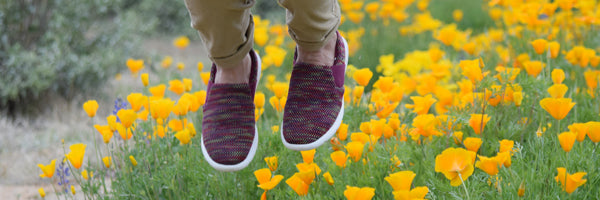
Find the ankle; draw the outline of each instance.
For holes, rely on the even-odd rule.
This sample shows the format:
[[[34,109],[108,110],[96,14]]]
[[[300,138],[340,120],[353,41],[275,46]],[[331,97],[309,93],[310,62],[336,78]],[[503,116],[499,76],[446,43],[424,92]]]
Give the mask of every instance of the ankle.
[[[217,71],[215,75],[215,83],[249,83],[249,79],[251,70],[251,59],[249,55],[246,55],[240,62],[236,64],[232,65],[217,66]]]
[[[317,65],[326,66],[332,66],[334,62],[335,56],[335,52],[336,38],[334,37],[327,41],[324,46],[319,49],[315,51],[311,51],[301,48],[303,47],[298,46],[298,55],[297,62],[299,62]]]

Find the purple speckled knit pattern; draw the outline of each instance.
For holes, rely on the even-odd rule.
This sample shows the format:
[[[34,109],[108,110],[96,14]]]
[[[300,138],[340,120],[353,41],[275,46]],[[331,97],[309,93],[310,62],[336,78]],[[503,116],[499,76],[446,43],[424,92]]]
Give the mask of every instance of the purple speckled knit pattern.
[[[341,109],[343,101],[344,87],[343,88],[345,67],[345,46],[338,32],[338,38],[336,44],[335,60],[333,66],[321,66],[304,63],[297,63],[295,62],[291,77],[288,98],[284,111],[283,122],[283,134],[286,141],[291,144],[308,144],[316,141],[322,136],[331,128],[335,121],[337,116]]]
[[[216,66],[213,64],[211,71],[211,75],[207,90],[207,95],[206,102],[203,108],[202,135],[204,145],[212,160],[220,164],[231,165],[242,162],[247,156],[251,148],[254,137],[258,137],[255,133],[254,95],[257,82],[257,65],[254,53],[251,53],[253,62],[249,84],[215,84],[214,79],[216,72]]]

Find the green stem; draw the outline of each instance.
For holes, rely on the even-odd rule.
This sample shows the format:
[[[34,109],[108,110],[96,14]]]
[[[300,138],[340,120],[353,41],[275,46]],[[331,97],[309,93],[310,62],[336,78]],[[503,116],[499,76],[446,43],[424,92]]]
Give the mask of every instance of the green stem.
[[[54,184],[51,183],[51,185],[58,200],[60,200],[59,195],[58,197],[58,192],[55,187]]]
[[[461,172],[457,172],[459,176],[459,177],[461,180],[462,185],[465,192],[467,196],[467,199],[470,200],[470,196],[465,184],[461,174],[459,173]]]

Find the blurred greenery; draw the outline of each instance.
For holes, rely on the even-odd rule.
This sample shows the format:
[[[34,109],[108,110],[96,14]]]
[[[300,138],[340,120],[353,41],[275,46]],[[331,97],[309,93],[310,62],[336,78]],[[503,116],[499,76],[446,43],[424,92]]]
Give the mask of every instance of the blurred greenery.
[[[183,0],[170,1],[148,0],[141,1],[133,0],[92,0],[88,1],[44,0],[0,0],[0,72],[3,76],[0,80],[0,111],[11,113],[30,113],[40,109],[34,107],[50,93],[57,94],[69,100],[79,93],[97,92],[101,85],[121,70],[125,69],[124,64],[127,57],[141,54],[134,49],[140,42],[140,38],[161,35],[185,35],[193,39],[198,38],[195,30],[190,27],[190,19]],[[275,1],[257,1],[254,12],[270,18],[283,18],[284,12]]]
[[[42,0],[20,0],[16,1],[2,0],[0,4],[0,58],[0,72],[3,77],[0,81],[0,108],[10,113],[33,111],[31,105],[44,99],[47,93],[56,93],[69,99],[79,92],[98,91],[93,89],[98,87],[121,68],[121,63],[132,45],[130,31],[127,25],[122,23],[106,23],[100,26],[99,19],[111,19],[119,10],[117,6],[120,0],[93,0],[81,2],[58,0],[54,1]]]

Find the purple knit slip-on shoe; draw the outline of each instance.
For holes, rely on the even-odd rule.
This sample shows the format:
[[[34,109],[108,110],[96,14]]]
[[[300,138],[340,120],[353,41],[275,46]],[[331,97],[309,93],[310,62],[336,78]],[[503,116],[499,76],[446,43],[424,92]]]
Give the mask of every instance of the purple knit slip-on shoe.
[[[217,170],[227,172],[240,170],[246,167],[252,160],[256,152],[258,144],[258,133],[255,124],[255,114],[254,97],[257,85],[260,78],[261,68],[261,62],[259,57],[254,51],[250,51],[252,63],[249,83],[231,84],[215,84],[214,80],[217,68],[213,63],[211,70],[211,76],[207,88],[207,93],[206,102],[203,107],[202,136],[201,148],[205,159],[211,166]]]
[[[331,138],[335,133],[341,124],[344,112],[344,103],[343,99],[344,91],[344,79],[348,58],[347,41],[337,32],[337,36],[334,66],[321,66],[304,63],[294,63],[294,67],[291,75],[288,98],[285,106],[281,133],[283,144],[290,149],[300,151],[314,149],[318,147]]]

